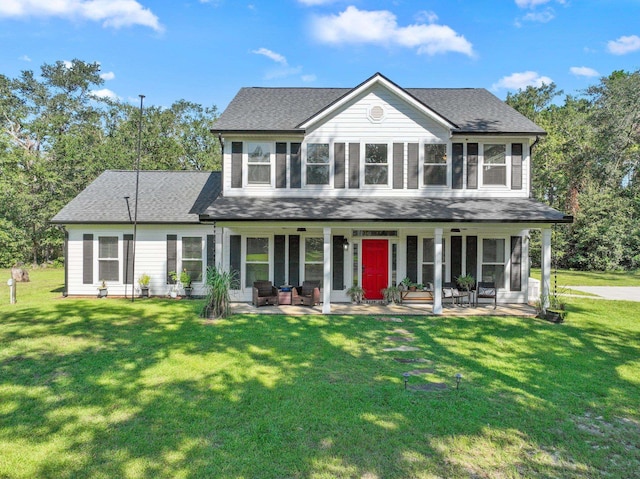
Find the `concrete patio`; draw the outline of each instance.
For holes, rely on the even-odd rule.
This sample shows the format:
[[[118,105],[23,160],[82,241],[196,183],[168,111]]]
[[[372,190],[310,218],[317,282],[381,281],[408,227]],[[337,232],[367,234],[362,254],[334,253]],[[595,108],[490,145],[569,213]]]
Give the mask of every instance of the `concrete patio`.
[[[534,317],[536,313],[535,309],[531,306],[523,304],[499,304],[495,310],[492,304],[480,304],[476,306],[453,306],[447,303],[443,307],[442,315],[433,315],[432,310],[432,304],[428,303],[396,304],[371,304],[331,303],[331,314],[340,315],[418,315],[441,316],[500,316],[523,317]],[[286,305],[254,307],[251,303],[231,303],[232,314],[269,314],[296,315],[322,315],[322,304],[311,307]]]

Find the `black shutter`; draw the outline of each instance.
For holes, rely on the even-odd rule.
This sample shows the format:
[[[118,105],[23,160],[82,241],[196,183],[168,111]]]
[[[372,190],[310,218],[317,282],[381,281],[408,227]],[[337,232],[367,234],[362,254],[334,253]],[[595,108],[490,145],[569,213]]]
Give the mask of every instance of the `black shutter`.
[[[467,189],[478,189],[478,143],[467,143]]]
[[[167,251],[167,257],[166,280],[167,284],[175,284],[175,281],[170,277],[169,272],[177,272],[177,235],[167,235],[166,245]]]
[[[232,142],[232,146],[231,179],[231,188],[241,188],[243,180],[242,177],[242,166],[243,142]]]
[[[230,235],[230,272],[232,276],[232,282],[231,289],[237,290],[241,288],[241,235]]]
[[[290,180],[290,188],[301,188],[301,143],[290,143],[291,150],[290,161],[290,173],[291,177]]]
[[[287,144],[282,142],[276,142],[276,188],[286,188],[286,162]]]
[[[463,167],[464,163],[463,144],[461,143],[452,143],[452,189],[463,189]]]
[[[300,246],[300,235],[289,235],[289,284],[293,286],[299,285],[299,278]]]
[[[466,273],[471,275],[475,278],[477,278],[477,236],[466,236]]]
[[[521,273],[522,269],[521,265],[522,259],[522,237],[518,236],[511,236],[511,267],[510,290],[513,291],[522,291],[521,278]]]
[[[360,143],[349,143],[349,188],[359,188],[360,160]]]
[[[83,234],[83,284],[93,284],[93,234]]]
[[[404,143],[393,143],[393,189],[403,189],[404,185]]]
[[[133,284],[133,260],[134,262],[133,253],[133,234],[123,234],[123,254],[124,258],[123,267],[123,284]]]
[[[419,143],[408,143],[407,168],[407,189],[417,189],[419,181],[418,182],[419,174]]]
[[[462,236],[451,236],[451,280],[455,281],[457,277],[462,276]]]
[[[520,143],[514,143],[511,147],[511,157],[512,163],[511,168],[511,189],[516,190],[521,190],[523,181],[522,180],[523,173],[522,164],[523,159],[522,157],[523,149],[523,145]]]
[[[207,270],[210,268],[215,268],[215,235],[206,235],[206,248]]]
[[[346,179],[345,164],[345,143],[334,143],[334,188],[339,189],[345,188]]]
[[[332,277],[332,289],[338,291],[344,289],[344,248],[343,244],[344,240],[344,236],[333,236],[333,254]]]
[[[286,280],[285,276],[286,270],[286,266],[285,262],[286,258],[286,246],[285,241],[286,237],[283,235],[274,235],[274,285],[278,287],[286,284]]]
[[[417,282],[418,260],[418,236],[407,236],[406,244],[407,248],[406,254],[407,254],[406,262],[407,266],[407,276],[415,283]]]

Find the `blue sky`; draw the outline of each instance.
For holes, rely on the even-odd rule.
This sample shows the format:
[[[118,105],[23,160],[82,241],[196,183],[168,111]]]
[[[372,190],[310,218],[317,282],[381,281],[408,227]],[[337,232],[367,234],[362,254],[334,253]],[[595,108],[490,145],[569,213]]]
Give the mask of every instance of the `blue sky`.
[[[42,64],[77,59],[100,62],[105,82],[96,94],[109,95],[137,103],[137,94],[146,94],[145,104],[167,106],[181,98],[223,110],[242,86],[354,87],[378,71],[403,87],[483,87],[504,99],[508,91],[552,81],[566,93],[575,94],[615,70],[636,71],[640,66],[640,0],[434,0],[430,1],[318,0],[112,0],[0,0],[0,73],[15,78],[23,69],[38,71]]]

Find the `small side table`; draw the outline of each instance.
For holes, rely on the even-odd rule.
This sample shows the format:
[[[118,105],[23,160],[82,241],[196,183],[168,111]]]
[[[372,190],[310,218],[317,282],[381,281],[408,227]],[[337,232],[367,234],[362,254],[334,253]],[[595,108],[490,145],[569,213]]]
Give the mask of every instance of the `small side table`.
[[[279,305],[291,305],[292,303],[292,293],[291,289],[287,288],[283,289],[279,289],[278,294],[278,299]]]

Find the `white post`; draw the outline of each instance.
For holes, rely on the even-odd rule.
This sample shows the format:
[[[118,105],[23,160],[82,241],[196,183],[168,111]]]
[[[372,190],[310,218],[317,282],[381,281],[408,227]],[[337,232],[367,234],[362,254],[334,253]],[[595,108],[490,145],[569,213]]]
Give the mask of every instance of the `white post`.
[[[327,314],[331,313],[331,303],[330,299],[332,286],[331,283],[331,228],[326,226],[323,230],[324,236],[323,253],[324,251],[323,290],[323,302],[322,313]]]
[[[442,285],[443,281],[442,274],[442,250],[443,228],[435,228],[435,248],[434,271],[434,280],[433,303],[433,314],[442,314]]]
[[[12,278],[10,278],[7,282],[8,287],[9,285],[10,297],[10,304],[16,304],[16,282],[17,281]]]
[[[550,292],[551,259],[551,228],[546,228],[542,230],[542,243],[541,248],[542,252],[541,257],[541,285],[540,296],[543,301],[542,305],[545,309],[549,306]]]
[[[222,270],[224,269],[223,256],[223,248],[224,232],[224,228],[218,227],[214,225],[213,229],[215,241],[215,265],[217,269]]]

